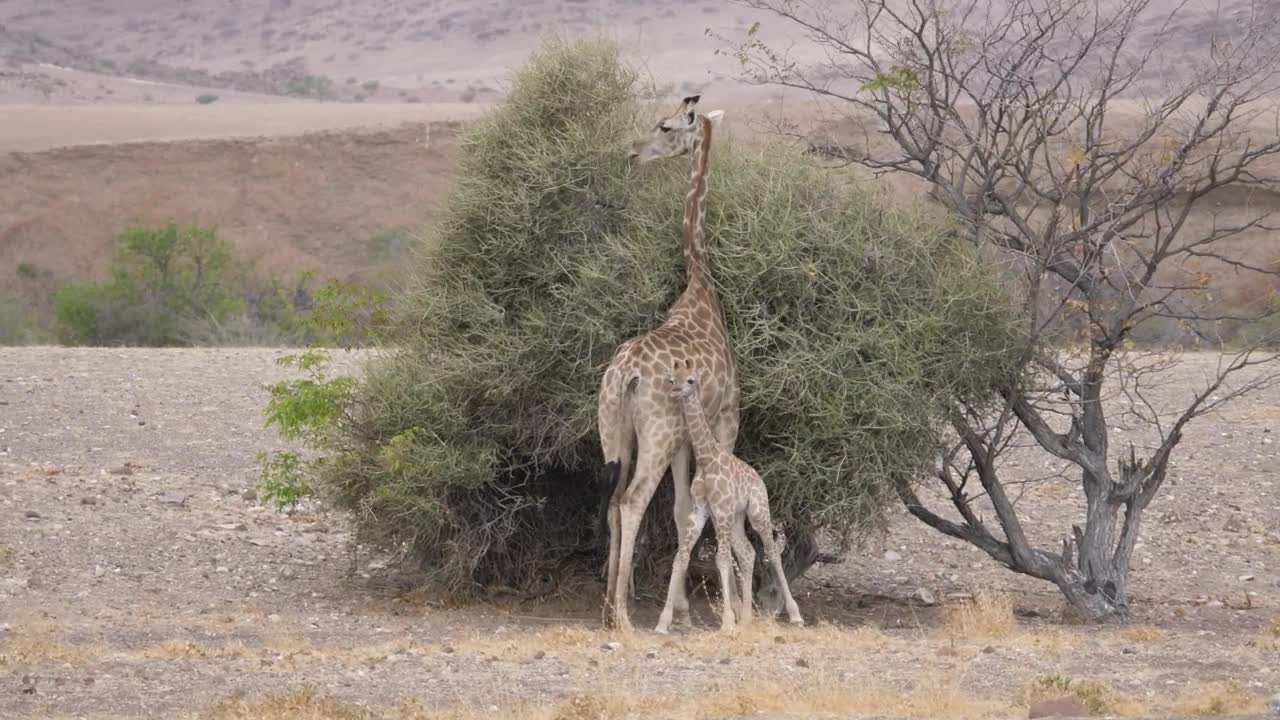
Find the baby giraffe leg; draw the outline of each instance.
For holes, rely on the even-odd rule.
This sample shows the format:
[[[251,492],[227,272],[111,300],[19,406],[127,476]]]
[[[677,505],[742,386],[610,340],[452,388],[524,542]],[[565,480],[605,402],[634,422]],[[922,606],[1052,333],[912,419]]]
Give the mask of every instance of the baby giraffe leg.
[[[801,627],[804,622],[793,596],[789,588],[782,561],[781,548],[774,538],[774,529],[767,505],[762,508],[752,508],[752,515],[751,524],[761,538],[764,549],[775,574],[783,596],[790,623]]]
[[[735,624],[733,607],[734,601],[733,594],[732,524],[733,520],[732,515],[725,513],[715,513],[713,517],[717,543],[717,551],[716,562],[719,573],[722,598],[722,612],[721,631],[729,631],[733,629]]]
[[[684,614],[688,612],[684,589],[687,570],[692,550],[707,520],[707,509],[706,504],[693,500],[694,507],[678,539],[678,547],[673,563],[666,602],[655,630],[659,634],[669,633],[674,614],[683,599],[685,603]]]
[[[736,607],[738,623],[749,623],[752,617],[753,607],[752,586],[756,555],[754,547],[748,538],[745,529],[746,517],[745,513],[740,513],[735,516],[733,523],[732,547],[736,558],[740,589],[737,607]]]

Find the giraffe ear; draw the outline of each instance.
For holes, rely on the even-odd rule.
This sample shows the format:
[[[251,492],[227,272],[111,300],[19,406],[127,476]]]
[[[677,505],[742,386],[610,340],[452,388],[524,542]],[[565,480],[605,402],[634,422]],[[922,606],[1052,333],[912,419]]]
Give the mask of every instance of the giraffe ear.
[[[720,125],[724,116],[724,110],[715,110],[708,113],[706,116],[714,126]]]

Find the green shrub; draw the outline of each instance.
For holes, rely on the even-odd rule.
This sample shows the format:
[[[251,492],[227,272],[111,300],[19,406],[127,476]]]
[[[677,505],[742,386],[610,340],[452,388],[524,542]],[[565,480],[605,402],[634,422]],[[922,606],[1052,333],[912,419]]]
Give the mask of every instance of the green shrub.
[[[316,75],[305,75],[291,78],[287,83],[285,88],[286,94],[302,97],[324,98],[332,95],[332,80],[328,77]]]
[[[76,283],[59,289],[52,298],[58,333],[63,342],[74,344],[118,344],[160,346],[188,344],[188,335],[204,324],[221,322],[243,309],[243,302],[228,283],[236,270],[232,258],[232,245],[218,237],[213,227],[167,225],[155,227],[135,226],[125,229],[119,240],[110,280],[104,283]]]
[[[385,227],[376,232],[370,240],[368,248],[370,259],[376,262],[383,262],[397,259],[406,255],[413,246],[415,239],[409,229],[402,227]]]
[[[205,105],[215,103],[219,98],[218,94],[206,93],[197,96],[195,101],[199,104],[203,104]]]
[[[680,160],[634,169],[625,158],[627,142],[651,127],[656,112],[635,102],[636,77],[607,42],[584,41],[546,46],[516,77],[506,103],[467,134],[456,191],[443,212],[432,257],[421,259],[397,309],[386,348],[316,442],[327,456],[307,469],[315,490],[352,515],[360,540],[392,547],[407,544],[424,562],[436,589],[466,592],[494,583],[518,587],[540,574],[578,562],[598,573],[606,539],[598,532],[603,488],[594,408],[601,372],[620,341],[657,325],[684,284],[680,220],[688,169]],[[737,451],[760,471],[773,493],[774,514],[794,532],[824,528],[844,542],[878,519],[893,495],[890,480],[914,475],[935,448],[934,420],[947,401],[957,396],[982,397],[1009,372],[1020,338],[1011,301],[965,246],[915,214],[882,211],[863,194],[784,148],[737,147],[722,133],[716,139],[706,221],[712,262],[738,358],[744,410]],[[664,583],[672,537],[668,500],[651,507],[646,553],[656,561],[636,570],[639,584]]]

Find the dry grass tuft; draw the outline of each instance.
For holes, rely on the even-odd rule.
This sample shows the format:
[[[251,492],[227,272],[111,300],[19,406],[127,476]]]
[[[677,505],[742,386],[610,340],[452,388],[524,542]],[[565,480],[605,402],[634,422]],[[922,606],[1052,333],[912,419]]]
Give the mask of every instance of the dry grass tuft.
[[[732,632],[726,634],[713,627],[670,639],[667,644],[679,653],[700,657],[731,655],[741,657],[772,653],[779,645],[835,647],[851,650],[881,650],[889,645],[890,639],[875,627],[846,628],[837,624],[822,623],[799,628],[770,619],[757,617],[751,623],[737,626]]]
[[[100,655],[105,651],[101,644],[73,645],[65,643],[65,633],[61,626],[47,622],[32,622],[14,627],[10,636],[0,642],[0,669],[6,669],[21,665],[48,663],[61,663],[78,664]]]
[[[210,708],[202,717],[208,720],[368,720],[375,717],[367,708],[339,701],[324,695],[311,687],[303,687],[246,700],[235,700],[225,701]]]
[[[861,681],[847,680],[833,676],[823,676],[809,682],[784,687],[767,680],[746,683],[734,689],[694,697],[683,707],[669,708],[675,711],[670,717],[721,717],[744,716],[772,712],[784,712],[802,716],[826,713],[844,715],[874,715],[913,719],[956,718],[983,718],[999,716],[1004,708],[994,703],[974,698],[959,688],[951,678],[931,674],[902,687],[868,685]]]
[[[1014,701],[1023,706],[1029,706],[1035,703],[1070,696],[1079,699],[1088,710],[1091,716],[1141,716],[1149,714],[1150,708],[1142,701],[1122,694],[1106,682],[1089,679],[1074,679],[1055,673],[1035,676],[1015,693]]]
[[[1185,687],[1173,709],[1178,715],[1199,716],[1215,716],[1260,713],[1266,710],[1265,699],[1235,682],[1217,682],[1208,684]]]
[[[1278,617],[1265,629],[1256,644],[1258,648],[1268,651],[1280,652],[1280,617]]]
[[[643,695],[625,690],[584,691],[547,706],[516,705],[500,708],[457,707],[426,710],[416,703],[404,703],[387,709],[371,709],[325,696],[308,687],[255,698],[225,701],[206,711],[205,720],[363,720],[375,718],[391,720],[595,720],[719,718],[781,712],[801,716],[828,714],[892,716],[897,718],[927,720],[942,717],[956,720],[998,718],[1007,708],[966,695],[950,678],[928,675],[904,687],[868,686],[861,681],[822,676],[810,682],[782,685],[772,679],[754,678],[728,689],[665,695]]]
[[[196,658],[202,659],[221,658],[241,658],[249,654],[248,648],[241,642],[237,641],[218,646],[212,646],[191,640],[179,640],[175,639],[145,647],[135,653],[139,656],[149,659],[173,659]]]
[[[1151,625],[1136,625],[1125,629],[1119,633],[1120,638],[1127,642],[1132,644],[1143,643],[1151,643],[1162,642],[1168,638],[1168,632],[1159,627]]]
[[[944,615],[941,632],[951,642],[983,640],[996,640],[1008,638],[1018,633],[1020,628],[1013,611],[1012,604],[1006,595],[988,591],[977,593],[971,602],[948,604],[944,609]]]
[[[593,630],[580,625],[557,625],[534,632],[519,630],[509,633],[472,637],[458,641],[452,646],[460,653],[485,655],[500,654],[516,657],[527,657],[539,652],[551,654],[573,654],[595,649],[604,643],[614,639],[627,644],[627,639],[605,631]]]

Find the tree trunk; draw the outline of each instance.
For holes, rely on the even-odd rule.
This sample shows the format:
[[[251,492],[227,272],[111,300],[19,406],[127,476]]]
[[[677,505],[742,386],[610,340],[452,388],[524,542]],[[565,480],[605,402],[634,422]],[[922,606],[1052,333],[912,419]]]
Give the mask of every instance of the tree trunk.
[[[1136,523],[1141,511],[1137,504],[1118,499],[1104,489],[1110,484],[1105,479],[1086,476],[1084,484],[1087,498],[1086,524],[1083,530],[1078,526],[1073,527],[1074,539],[1064,542],[1062,570],[1053,579],[1073,607],[1091,620],[1106,622],[1124,621],[1128,616],[1127,599],[1128,560],[1131,549],[1117,539],[1117,523],[1121,509],[1126,508],[1125,536],[1132,532],[1136,535]],[[1075,567],[1071,566],[1072,544],[1079,555]]]

